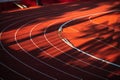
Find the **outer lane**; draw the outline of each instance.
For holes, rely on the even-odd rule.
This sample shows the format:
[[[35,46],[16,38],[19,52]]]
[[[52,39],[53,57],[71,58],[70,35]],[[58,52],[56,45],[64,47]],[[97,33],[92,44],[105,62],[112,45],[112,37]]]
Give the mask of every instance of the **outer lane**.
[[[44,27],[49,25],[52,21],[47,23],[48,24],[41,22],[44,21],[45,21],[44,18],[45,17],[41,18],[42,15],[41,16],[37,14],[38,15],[33,14],[30,16],[34,16],[34,18],[32,17],[28,19],[28,17],[23,16],[29,14],[25,14],[21,15],[13,16],[12,17],[4,19],[3,23],[0,23],[5,27],[10,24],[11,26],[8,27],[10,27],[7,31],[3,32],[2,37],[1,36],[3,46],[5,46],[9,47],[5,49],[11,49],[12,55],[13,55],[24,62],[24,63],[28,65],[28,64],[34,68],[38,69],[40,71],[46,72],[45,73],[55,77],[56,78],[61,79],[65,78],[67,80],[69,78],[73,79],[72,78],[71,76],[65,75],[61,73],[57,74],[54,76],[55,73],[50,72],[48,71],[50,70],[46,71],[48,67],[43,66],[43,64],[40,65],[46,69],[42,70],[43,69],[39,68],[40,66],[37,61],[29,57],[28,56],[25,52],[27,51],[29,52],[29,54],[34,56],[38,58],[39,58],[39,60],[46,62],[46,63],[51,65],[62,70],[62,71],[66,71],[71,74],[71,73],[76,76],[78,77],[82,77],[79,75],[80,72],[71,67],[70,66],[67,62],[72,59],[71,58],[70,56],[69,59],[67,55],[65,58],[67,59],[65,59],[62,57],[57,56],[62,53],[60,51],[55,49],[50,43],[49,45],[45,39],[45,35],[47,39],[48,38],[49,41],[52,41],[52,45],[53,44],[60,49],[61,49],[66,52],[71,49],[68,45],[65,45],[59,38],[55,38],[59,35],[55,34],[57,33],[56,29],[54,29],[55,27],[59,27],[59,25],[53,26],[53,28],[51,29],[50,28],[50,32],[49,31],[49,29],[45,31],[44,31],[46,27]],[[34,77],[34,78],[32,78],[33,76],[30,76],[30,74],[23,74],[26,72],[24,71],[20,71],[18,66],[15,67],[18,69],[14,69],[26,76],[31,77],[32,79],[36,78],[34,79],[36,80],[40,78],[38,77],[39,78]],[[21,25],[26,24],[26,22],[30,22],[27,20],[34,20],[32,19],[37,19],[36,22],[29,24],[24,26],[23,30],[21,29],[20,28]],[[39,26],[40,30],[40,34],[39,32],[39,28],[38,31],[37,33],[37,25],[36,30],[31,31],[34,25],[39,24],[37,23],[42,23],[42,29],[40,24]],[[50,54],[52,56],[46,57],[46,56],[44,52],[41,52],[36,48],[40,47],[40,49],[42,49]],[[61,60],[67,64],[61,64],[60,66],[56,65],[58,64],[60,63],[53,57],[56,57]],[[76,16],[73,16],[70,18],[65,19],[65,21],[57,21],[59,22],[64,22],[78,16],[82,16],[81,15],[77,15],[79,14],[79,12]],[[105,78],[96,77],[96,78],[90,75],[88,75],[90,80],[94,78],[97,79],[103,79]],[[13,64],[12,64],[5,62],[5,64],[12,65],[9,67],[13,67]],[[83,79],[86,79],[86,75],[82,74]],[[47,33],[43,36],[43,31],[46,32],[48,32],[50,33]],[[38,47],[36,47],[35,45],[31,45],[34,44],[30,41],[33,41]],[[13,25],[12,26],[11,23],[13,24],[13,21],[16,22],[14,21],[18,22]],[[68,17],[66,13],[66,16],[60,16],[63,17]],[[40,20],[36,17],[40,17],[41,19]],[[5,19],[9,19],[12,18],[14,19],[8,20]],[[72,70],[76,72],[72,72],[69,70]],[[49,14],[47,14],[43,16],[47,16]],[[45,78],[45,80],[50,80],[46,78]],[[12,47],[9,46],[13,46],[15,47],[10,48]],[[16,45],[16,42],[18,42],[17,45]],[[44,42],[42,45],[41,42]],[[20,45],[21,45],[21,49],[20,50]],[[52,13],[50,14],[54,14],[56,13]],[[39,43],[39,39],[41,40]],[[4,23],[9,22],[6,24]],[[56,64],[55,66],[54,61]],[[28,72],[30,71],[25,70]],[[52,30],[53,30],[52,33],[51,31]],[[31,69],[30,72],[32,72]],[[25,20],[22,19],[24,18]],[[34,11],[33,13],[35,13]],[[59,16],[58,18],[60,18]],[[52,19],[51,17],[50,19]],[[61,24],[63,23],[59,23]],[[40,36],[41,34],[41,38]],[[31,39],[29,38],[31,37]],[[17,46],[18,44],[19,46]],[[62,54],[64,54],[63,52]],[[23,57],[24,55],[24,59]],[[78,74],[76,74],[77,72]],[[19,21],[16,21],[17,20]],[[17,28],[14,28],[15,27]],[[19,32],[16,32],[17,31]],[[31,33],[31,36],[30,35]],[[24,50],[25,48],[25,51]],[[52,58],[49,58],[50,57]],[[89,73],[89,70],[88,71]],[[91,74],[91,71],[90,72]]]

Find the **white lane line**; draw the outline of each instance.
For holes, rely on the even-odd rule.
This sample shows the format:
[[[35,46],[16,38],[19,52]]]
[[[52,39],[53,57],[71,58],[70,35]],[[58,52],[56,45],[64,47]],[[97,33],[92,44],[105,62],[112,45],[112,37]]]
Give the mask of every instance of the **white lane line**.
[[[0,42],[0,43],[3,49],[7,54],[8,52],[8,56],[9,55],[14,59],[27,67],[33,70],[34,71],[35,71],[46,76],[47,77],[52,79],[53,80],[57,80],[57,79],[45,74],[45,73],[42,72],[37,70],[37,69],[34,68],[21,61],[11,54],[3,45],[1,41]]]
[[[61,50],[57,47],[52,44],[48,39],[46,35],[46,34],[48,27],[54,25],[52,24],[56,24],[55,23],[48,25],[46,29],[44,31],[44,36],[47,42],[56,49],[61,52],[68,56],[73,57],[71,58],[78,59],[70,55],[65,53],[65,52]],[[68,65],[76,69],[86,73],[91,75],[94,76],[95,76],[102,79],[107,80],[109,79],[102,77],[98,75],[84,70],[79,68],[69,64]],[[84,62],[84,63],[86,62],[82,61],[80,62]],[[59,61],[60,61],[60,60],[59,59]]]
[[[38,24],[32,28],[30,32],[30,38],[32,42],[39,50],[44,52],[44,53],[48,55],[52,58],[54,57],[51,56],[53,55],[51,55],[47,52],[42,49],[41,50],[37,44],[36,46],[36,44],[32,39],[32,33],[34,29],[35,28],[40,24]],[[60,72],[61,72],[68,75],[78,79],[81,80],[82,78],[77,77],[73,75],[61,70]],[[62,64],[67,64],[59,59],[55,58],[54,59],[58,61],[64,63]]]
[[[17,34],[20,29],[26,25],[30,23],[34,22],[34,20],[32,20],[27,23],[21,26],[21,27],[17,29],[15,33],[14,38],[18,46],[28,55],[34,59],[40,62],[41,63],[42,63],[48,66],[49,67],[50,67],[57,70],[57,69],[50,65],[41,60],[40,60],[32,55],[22,47],[19,43],[17,39]],[[43,74],[49,77],[51,77],[51,76],[48,75],[42,72]],[[56,80],[58,79],[52,77],[53,79]]]
[[[40,62],[38,58],[37,60]],[[32,56],[31,54],[30,56]],[[22,20],[21,19],[21,21],[22,21]],[[20,22],[20,21],[19,20],[19,22]],[[21,46],[21,48],[22,48],[22,47]],[[34,58],[35,58],[35,57],[34,56]],[[50,66],[49,65],[49,67],[50,67]]]
[[[28,55],[34,59],[38,61],[36,58],[37,57],[35,57],[30,54],[28,54],[30,53],[26,51],[19,43],[17,39],[17,34],[18,32],[24,25],[22,26],[16,30],[15,35],[14,37],[17,45]],[[50,78],[54,80],[58,80],[57,79],[47,74],[36,69],[36,71]],[[51,66],[41,60],[38,62],[40,62],[50,67]],[[29,23],[24,24],[26,25],[27,24]]]
[[[27,77],[20,73],[19,73],[13,69],[4,64],[0,62],[1,65],[5,67],[11,71],[24,78],[28,80],[32,80],[31,79]],[[0,79],[3,80],[5,79]]]
[[[79,49],[74,46],[74,49],[76,49],[77,51],[82,52],[84,54],[89,56],[95,59],[97,59],[97,60],[107,63],[108,64],[112,65],[120,68],[120,65],[110,62],[106,60],[103,60],[104,59],[99,58]],[[61,25],[58,31],[60,31],[59,33],[61,33],[62,32],[62,28],[67,24],[75,20],[76,20],[81,18],[88,17],[94,14],[89,14],[90,15],[82,16],[82,17],[74,18],[74,19],[70,20]],[[110,13],[115,11],[118,11],[118,10],[111,10],[112,11],[100,12],[95,14],[105,14],[105,13]],[[61,37],[61,39],[63,39],[63,37],[61,36],[61,34],[58,35]],[[67,43],[63,40],[63,42]],[[61,30],[61,31],[60,30]],[[69,45],[70,46],[70,45]],[[72,47],[73,48],[73,47]]]
[[[53,80],[57,80],[57,79],[50,76],[40,71],[39,71],[36,69],[30,66],[23,62],[18,59],[7,50],[3,45],[1,41],[0,40],[0,44],[5,52],[9,54],[8,55],[12,56],[11,57],[19,62],[29,68],[32,69],[32,70],[37,72]],[[6,27],[2,30],[0,34],[0,38],[2,39],[2,33],[13,25],[14,25],[21,22],[22,21],[24,20],[20,20],[18,21],[17,21],[14,23]],[[30,19],[31,19],[31,18],[30,17]]]
[[[80,80],[81,79],[77,77],[70,74],[59,69],[53,66],[48,64],[41,60],[40,60],[32,55],[30,54],[29,53],[29,52],[24,49],[19,43],[17,39],[17,34],[20,29],[26,25],[32,22],[34,22],[34,20],[32,20],[27,23],[23,25],[18,29],[16,30],[15,35],[15,40],[17,44],[23,51],[34,59],[48,66],[49,67],[54,69],[58,71],[66,74],[71,76]],[[30,41],[32,38],[33,37],[30,37]],[[31,35],[31,32],[30,33]]]

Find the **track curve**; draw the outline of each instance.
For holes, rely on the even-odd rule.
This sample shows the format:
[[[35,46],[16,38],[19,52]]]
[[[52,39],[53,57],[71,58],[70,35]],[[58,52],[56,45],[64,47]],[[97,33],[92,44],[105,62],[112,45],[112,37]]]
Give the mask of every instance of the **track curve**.
[[[68,3],[66,4],[58,4],[49,6],[33,8],[27,10],[11,12],[6,12],[1,14],[2,16],[1,18],[2,22],[0,22],[1,27],[0,30],[0,41],[1,49],[0,49],[2,57],[1,60],[2,70],[3,68],[2,73],[0,78],[4,80],[36,80],[89,80],[112,80],[116,79],[117,80],[119,78],[120,74],[119,72],[120,68],[114,65],[109,64],[109,63],[113,63],[115,62],[110,62],[105,64],[102,62],[106,62],[100,58],[101,61],[96,61],[96,59],[93,59],[89,60],[90,56],[79,53],[73,46],[75,44],[69,44],[70,42],[68,41],[74,42],[76,43],[77,39],[72,40],[78,33],[79,32],[76,28],[72,28],[72,27],[77,26],[78,23],[83,22],[83,24],[86,20],[85,18],[77,22],[70,24],[69,24],[63,29],[62,30],[63,25],[67,23],[72,21],[73,19],[77,19],[80,17],[95,13],[99,11],[100,12],[106,11],[110,9],[110,4],[107,4],[99,6],[99,5],[94,7],[90,9],[86,9],[87,7],[79,5],[78,3]],[[86,3],[82,3],[85,5],[86,4],[93,4],[90,2]],[[72,6],[74,9],[68,9]],[[120,64],[116,62],[115,64],[119,65]],[[12,74],[7,74],[6,72],[10,73]],[[60,10],[57,9],[60,8]],[[105,2],[100,2],[103,3]]]

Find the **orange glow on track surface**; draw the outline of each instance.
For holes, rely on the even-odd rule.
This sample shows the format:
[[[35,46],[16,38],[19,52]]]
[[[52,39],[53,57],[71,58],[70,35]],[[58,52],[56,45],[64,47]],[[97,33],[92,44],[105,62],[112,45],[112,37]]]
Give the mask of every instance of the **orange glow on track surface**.
[[[120,11],[107,14],[92,15],[92,14],[114,10],[119,10],[118,8],[120,4],[119,1],[110,1],[94,0],[92,1],[86,1],[88,2],[81,1],[70,3],[65,3],[48,5],[41,7],[32,7],[28,9],[20,10],[7,11],[0,13],[0,20],[1,20],[0,24],[1,38],[0,36],[1,45],[0,50],[2,55],[1,62],[5,63],[7,66],[24,75],[21,77],[16,74],[17,77],[13,78],[13,80],[19,79],[24,80],[25,76],[35,80],[51,80],[51,76],[60,80],[79,80],[82,78],[81,80],[104,80],[108,79],[113,80],[119,80],[120,72],[120,67],[109,64],[96,59],[81,53],[74,49],[64,42],[62,40],[60,36],[58,31],[61,25],[68,21],[73,19],[91,14],[91,16],[71,21],[63,27],[63,29],[61,33],[63,37],[69,40],[75,47],[88,53],[98,58],[120,65],[120,37],[120,25],[119,27],[120,19]],[[50,76],[39,73],[39,71],[40,71]],[[24,64],[31,66],[32,67],[25,66]],[[8,75],[9,79],[12,75]],[[4,74],[1,76],[4,78]],[[18,61],[15,59],[17,57]],[[21,61],[24,63],[19,63]]]

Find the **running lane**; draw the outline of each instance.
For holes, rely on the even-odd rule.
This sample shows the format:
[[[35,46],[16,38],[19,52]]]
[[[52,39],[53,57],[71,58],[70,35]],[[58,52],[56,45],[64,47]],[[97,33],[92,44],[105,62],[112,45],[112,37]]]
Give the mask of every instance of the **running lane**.
[[[99,1],[91,2],[80,2],[80,1],[72,3],[59,4],[47,6],[31,8],[24,10],[10,11],[2,12],[0,18],[1,22],[0,23],[0,40],[1,62],[0,64],[2,67],[0,74],[0,79],[7,80],[44,80],[100,80],[119,80],[120,72],[119,61],[119,46],[113,48],[113,46],[116,46],[118,41],[119,35],[119,26],[118,28],[119,20],[119,11],[114,14],[110,13],[102,15],[95,15],[96,13],[109,12],[107,11],[117,10],[119,3],[118,1],[112,2],[103,1]],[[92,35],[86,36],[86,32],[90,28],[94,27],[98,29],[97,30],[101,31],[101,34],[95,33],[97,31],[90,29]],[[78,51],[83,49],[83,51],[93,55],[93,57]],[[111,43],[109,41],[105,40],[112,35],[113,40]],[[104,51],[104,56],[101,56],[100,51]],[[102,49],[100,49],[106,45],[110,44],[112,46],[108,46]],[[109,19],[110,19],[108,23],[103,19]],[[108,50],[109,49],[111,53],[106,52],[103,50]],[[101,27],[95,26],[102,23]],[[110,22],[112,16],[113,21]],[[108,63],[113,63],[117,65],[114,65]],[[105,33],[107,27],[108,31]],[[98,45],[102,43],[104,45]],[[105,62],[104,60],[108,61],[110,62]],[[109,24],[111,26],[108,28]],[[99,38],[102,39],[95,40]],[[104,37],[102,34],[105,34]],[[86,25],[88,26],[86,29]],[[115,26],[111,25],[114,24]]]

